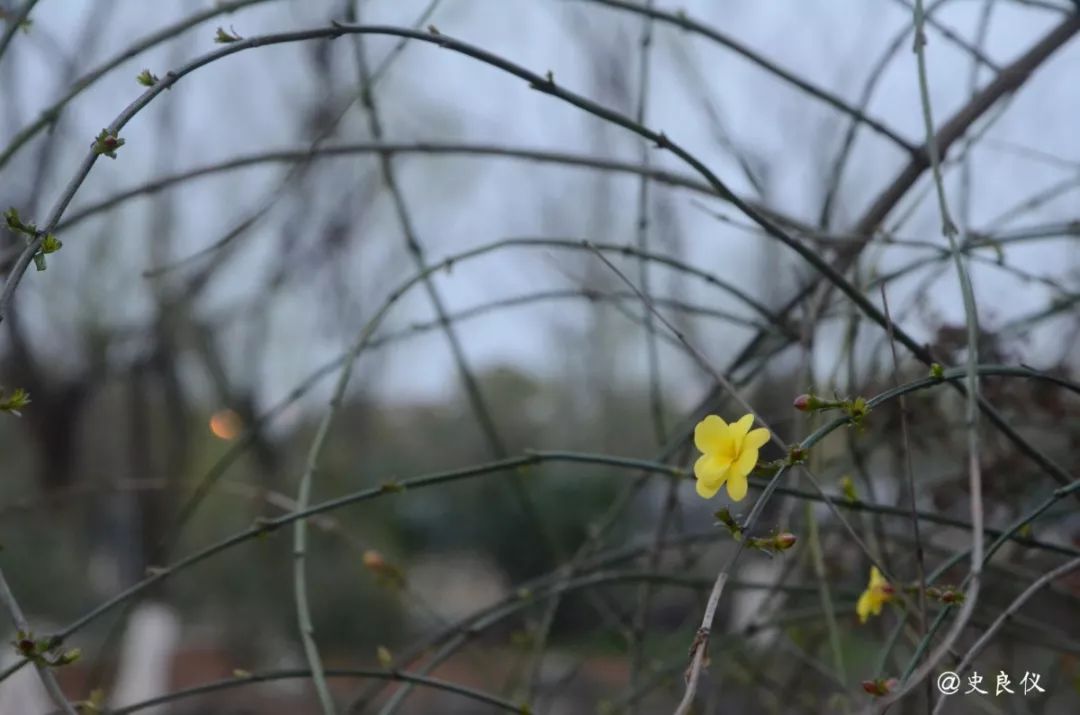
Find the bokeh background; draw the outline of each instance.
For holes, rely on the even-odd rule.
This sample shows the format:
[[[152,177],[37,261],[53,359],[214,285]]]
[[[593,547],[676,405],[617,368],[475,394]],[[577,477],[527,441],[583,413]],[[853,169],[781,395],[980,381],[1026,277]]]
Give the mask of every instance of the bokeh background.
[[[127,123],[116,161],[100,157],[56,228],[64,248],[22,281],[0,329],[0,385],[28,390],[32,403],[0,421],[0,565],[36,631],[51,633],[175,558],[296,507],[297,488],[345,352],[395,289],[424,266],[502,240],[501,247],[441,270],[397,299],[358,360],[314,476],[311,504],[402,479],[546,449],[689,464],[696,455],[685,436],[705,411],[734,419],[745,411],[717,390],[707,365],[729,376],[780,437],[794,443],[825,421],[790,408],[799,392],[871,396],[927,372],[835,290],[777,317],[791,297],[822,279],[806,261],[764,233],[671,153],[467,56],[385,36],[342,37],[241,51],[188,74]],[[98,133],[145,90],[134,77],[145,68],[158,76],[214,49],[217,28],[244,38],[347,21],[436,30],[491,51],[668,136],[827,260],[865,243],[846,277],[946,366],[965,364],[965,314],[929,171],[924,171],[867,237],[856,226],[926,139],[908,0],[641,3],[568,0],[137,2],[133,0],[40,0],[0,58],[0,203],[42,223]],[[316,637],[328,668],[379,668],[454,627],[470,635],[433,674],[549,713],[669,712],[681,696],[686,654],[713,578],[734,544],[712,514],[728,500],[701,501],[690,483],[603,464],[548,463],[370,499],[312,520],[307,570]],[[1080,43],[1065,41],[968,125],[943,158],[944,183],[977,295],[981,363],[1026,366],[1068,382],[1079,370]],[[860,627],[853,611],[870,563],[828,507],[789,493],[771,501],[762,524],[798,534],[798,548],[779,556],[745,553],[722,605],[699,712],[854,712],[870,702],[861,681],[900,675],[918,641],[893,612]],[[242,672],[306,667],[293,594],[290,528],[280,530],[183,571],[71,636],[84,657],[57,674],[72,700],[102,687],[113,707]],[[906,435],[895,402],[872,412],[862,430],[843,428],[813,450],[811,467],[830,495],[851,480],[861,501],[905,508],[909,459],[920,510],[962,523],[969,519],[963,398],[946,389],[908,396]],[[1079,8],[1065,0],[942,0],[927,3],[928,93],[940,127]],[[996,672],[1040,672],[1046,694],[955,698],[947,712],[1070,713],[1080,710],[1080,580],[1060,579],[1019,612],[976,663],[990,685]],[[992,560],[979,609],[960,643],[969,646],[1024,587],[1080,551],[1080,525],[1072,499],[1060,499],[1042,518]],[[1069,389],[1044,382],[986,378],[983,392],[1015,429],[1075,478],[1080,406]],[[1060,486],[983,421],[981,454],[987,526],[1005,528]],[[168,713],[318,713],[309,681],[294,679],[207,694],[162,706]],[[910,582],[916,574],[910,519],[871,511],[846,512],[869,546]],[[0,713],[49,712],[29,667],[0,685]],[[928,521],[920,534],[928,568],[969,546],[969,531]],[[493,706],[423,687],[402,702],[402,712],[490,712]],[[334,679],[335,697],[378,713],[399,690],[378,681]],[[580,575],[623,574],[547,600],[531,591],[567,578],[572,563]],[[525,604],[480,629],[460,625],[506,602]],[[0,229],[5,276],[24,242]],[[920,687],[892,712],[926,712],[929,689]],[[668,324],[581,240],[596,243]],[[0,2],[6,32],[25,3]],[[784,483],[814,495],[805,477]],[[944,577],[958,585],[963,564]]]

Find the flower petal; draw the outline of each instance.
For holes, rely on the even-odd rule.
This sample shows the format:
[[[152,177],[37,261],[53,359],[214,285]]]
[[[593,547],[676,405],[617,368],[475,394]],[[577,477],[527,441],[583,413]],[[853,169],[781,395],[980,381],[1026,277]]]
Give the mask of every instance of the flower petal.
[[[731,425],[732,429],[731,433],[733,437],[735,437],[737,442],[741,443],[743,437],[744,438],[752,426],[754,421],[754,416],[751,414],[746,414]]]
[[[716,415],[708,415],[696,425],[694,433],[694,442],[698,450],[704,453],[714,452],[718,451],[727,433],[728,425],[723,419]]]
[[[742,446],[743,450],[751,449],[758,450],[770,440],[771,435],[768,429],[763,428],[759,428],[753,430],[746,434]]]
[[[722,478],[716,481],[699,479],[696,482],[696,490],[699,496],[705,499],[710,499],[714,497],[726,479]]]
[[[749,449],[744,447],[738,458],[734,463],[731,468],[733,472],[737,472],[745,478],[754,468],[758,462],[759,454],[758,449]]]
[[[865,623],[871,611],[870,592],[866,591],[859,597],[856,607],[856,612],[861,623]]]
[[[720,483],[726,476],[731,464],[712,455],[708,454],[699,457],[694,466],[694,473],[698,481],[715,482]]]
[[[745,474],[737,473],[733,469],[727,479],[727,490],[730,498],[734,501],[741,501],[746,495],[748,487],[747,479]]]

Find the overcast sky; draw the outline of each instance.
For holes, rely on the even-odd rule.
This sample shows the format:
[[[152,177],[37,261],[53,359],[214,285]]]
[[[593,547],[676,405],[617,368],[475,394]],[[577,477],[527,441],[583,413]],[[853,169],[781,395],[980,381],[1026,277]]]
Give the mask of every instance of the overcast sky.
[[[646,123],[688,148],[741,194],[756,196],[719,133],[767,169],[767,202],[789,214],[814,223],[821,203],[827,162],[837,150],[847,122],[837,111],[783,84],[722,46],[657,23]],[[306,147],[301,109],[327,90],[314,73],[310,47],[293,44],[246,51],[189,75],[126,126],[120,159],[98,161],[71,211],[160,174],[270,149]],[[633,242],[637,179],[503,159],[411,157],[395,160],[418,233],[432,260],[506,236],[563,236],[621,243]],[[429,45],[407,47],[377,89],[389,139],[404,141],[475,141],[540,148],[638,161],[640,140],[485,65]],[[364,203],[358,193],[378,167],[372,157],[336,159],[310,208],[315,214],[355,193],[364,213],[350,231],[351,248],[327,270],[304,275],[264,306],[273,326],[260,356],[233,345],[234,369],[256,363],[268,398],[282,395],[320,362],[343,348],[390,289],[413,272],[389,200]],[[580,0],[443,0],[431,22],[441,30],[540,72],[552,71],[558,83],[632,115],[642,17]],[[883,48],[912,20],[905,3],[894,0],[680,1],[686,12],[854,104]],[[989,141],[974,152],[971,227],[983,228],[1005,209],[1043,187],[1080,173],[1080,42],[1071,42],[1042,67],[989,130]],[[31,272],[19,291],[26,311],[50,316],[51,333],[40,339],[61,348],[73,322],[91,319],[110,325],[145,320],[154,292],[140,274],[151,265],[151,199],[138,199],[106,217],[79,224],[45,273]],[[79,97],[65,116],[46,202],[54,200],[93,136],[142,91],[132,78],[146,66],[157,74],[218,46],[212,42],[216,25],[231,26],[243,36],[324,25],[341,3],[277,0],[207,22],[115,70]],[[653,194],[673,212],[684,259],[737,283],[764,301],[787,295],[806,271],[768,239],[723,226],[694,206],[690,192],[662,188]],[[475,367],[506,363],[541,372],[565,368],[568,340],[588,341],[593,319],[580,304],[561,303],[508,311],[461,324],[460,332]],[[58,96],[56,49],[73,45],[90,7],[88,0],[41,0],[30,37],[16,39],[17,71],[0,77],[17,85],[18,109],[0,112],[0,139],[5,140]],[[584,256],[516,249],[464,265],[437,280],[452,310],[543,288],[571,288],[591,274]],[[266,198],[284,169],[274,164],[217,176],[176,189],[173,258],[187,255],[209,244]],[[381,392],[410,400],[457,388],[444,338],[437,333],[400,344],[379,364]],[[276,210],[255,229],[199,308],[209,313],[247,297],[278,258],[285,214]],[[837,229],[850,225],[907,159],[888,140],[863,129],[843,186]],[[82,70],[96,66],[134,40],[212,3],[119,0],[92,53],[77,60]],[[908,38],[887,71],[867,112],[915,144],[923,138],[915,58]],[[1061,17],[1041,7],[999,0],[992,10],[985,54],[1005,65],[1034,42]],[[1024,284],[990,266],[973,271],[984,322],[993,327],[1046,304],[1051,292],[1044,285]],[[928,49],[933,110],[939,124],[966,101],[971,70],[968,56],[931,28]],[[1075,237],[1010,247],[1010,264],[1076,286],[1080,255]],[[656,291],[746,314],[718,291],[655,270]],[[751,334],[733,326],[702,323],[697,334],[701,349],[721,365]],[[364,2],[364,22],[410,25],[428,0]],[[948,0],[934,16],[960,36],[973,39],[984,2]],[[916,193],[925,197],[902,236],[943,242],[932,193],[924,180]],[[665,381],[692,394],[703,380],[684,357],[665,351]],[[963,320],[952,270],[934,284],[933,299],[943,320]],[[1078,218],[1076,190],[1017,222],[1026,225]],[[433,314],[419,289],[394,310],[389,323],[400,327]],[[643,351],[631,351],[612,367],[612,381],[633,381],[642,374]],[[332,47],[339,84],[354,75],[347,38]],[[325,287],[336,280],[355,288],[354,305],[328,306]],[[363,115],[355,109],[336,141],[367,139]],[[87,298],[86,264],[104,253],[109,265],[94,272],[95,303]],[[880,255],[884,267],[905,264],[919,253],[898,247]],[[162,113],[170,113],[177,127],[174,147],[160,147]],[[1052,326],[1027,344],[1033,356],[1057,339]],[[1023,156],[1008,145],[1038,150],[1061,160],[1057,165]],[[690,174],[673,156],[653,152],[654,164]],[[375,65],[395,41],[367,39]],[[947,173],[950,200],[958,206],[959,171]],[[917,281],[905,281],[892,297],[900,305]],[[621,86],[631,101],[620,105],[609,89]],[[735,216],[726,204],[706,199],[711,207]],[[925,337],[924,325],[913,320],[906,328]]]

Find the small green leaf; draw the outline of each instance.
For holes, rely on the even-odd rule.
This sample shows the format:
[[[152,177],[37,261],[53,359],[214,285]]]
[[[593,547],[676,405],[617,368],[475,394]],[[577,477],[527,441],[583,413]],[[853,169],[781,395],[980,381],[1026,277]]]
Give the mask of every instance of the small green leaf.
[[[220,25],[217,29],[214,42],[221,44],[226,44],[239,41],[243,39],[240,35],[236,33],[234,28],[230,27],[231,32],[224,30]]]
[[[74,704],[83,715],[97,715],[105,711],[105,692],[101,689],[95,689],[90,694],[89,698],[80,702]]]
[[[50,663],[51,666],[56,667],[62,667],[77,662],[81,656],[81,650],[78,648],[72,648],[56,656]]]
[[[0,411],[5,411],[17,416],[21,416],[20,410],[31,402],[28,392],[22,388],[16,388],[6,395],[0,389]]]
[[[866,400],[862,396],[844,401],[843,406],[850,419],[852,425],[858,427],[862,427],[864,418],[870,410]]]
[[[142,85],[147,87],[151,87],[158,83],[159,78],[148,69],[143,69],[136,77],[137,82]]]
[[[55,235],[50,233],[46,235],[42,241],[40,248],[41,253],[46,254],[54,253],[62,248],[63,244]]]
[[[724,507],[713,514],[718,524],[724,526],[732,536],[735,541],[741,541],[743,536],[744,529],[733,516],[727,507]]]
[[[13,207],[4,212],[4,218],[9,229],[21,232],[23,228],[17,209]]]

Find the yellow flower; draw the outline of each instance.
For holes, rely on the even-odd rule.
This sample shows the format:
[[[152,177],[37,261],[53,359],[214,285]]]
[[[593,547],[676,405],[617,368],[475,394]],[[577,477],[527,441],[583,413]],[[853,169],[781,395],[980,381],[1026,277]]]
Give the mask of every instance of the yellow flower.
[[[740,501],[745,497],[748,486],[747,477],[757,463],[760,448],[770,439],[769,430],[761,428],[750,431],[754,415],[748,414],[730,425],[717,415],[709,415],[696,425],[694,436],[695,445],[703,454],[695,463],[694,470],[697,480],[696,488],[699,495],[707,499],[712,498],[726,481],[728,494],[733,501]]]
[[[867,588],[860,597],[857,603],[856,610],[861,623],[865,623],[869,615],[879,615],[884,604],[892,600],[894,592],[893,586],[885,579],[876,567],[871,567],[870,578]]]

